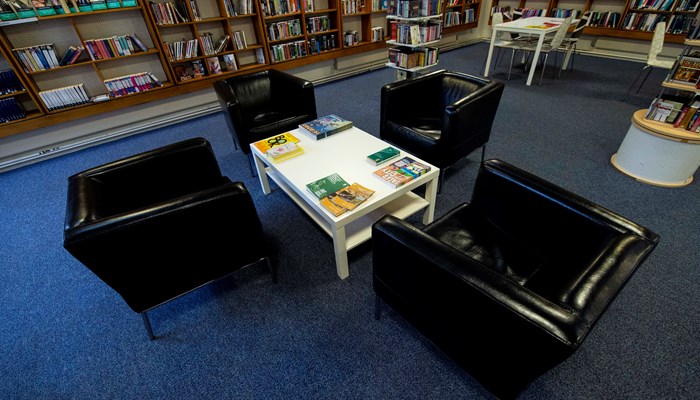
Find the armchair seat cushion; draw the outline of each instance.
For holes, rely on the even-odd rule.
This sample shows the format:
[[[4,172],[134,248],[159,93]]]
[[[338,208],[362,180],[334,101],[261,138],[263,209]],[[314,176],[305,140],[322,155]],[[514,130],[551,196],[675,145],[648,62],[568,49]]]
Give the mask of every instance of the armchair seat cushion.
[[[523,285],[542,268],[545,261],[535,251],[524,244],[506,234],[472,207],[467,204],[462,204],[424,228],[425,233],[433,237],[486,266],[519,284]]]

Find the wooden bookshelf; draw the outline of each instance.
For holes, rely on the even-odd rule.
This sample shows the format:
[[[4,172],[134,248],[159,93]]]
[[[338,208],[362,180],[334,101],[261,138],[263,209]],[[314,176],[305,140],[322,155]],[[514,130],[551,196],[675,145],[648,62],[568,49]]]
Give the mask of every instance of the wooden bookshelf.
[[[453,33],[459,31],[470,29],[478,27],[481,4],[481,0],[446,0],[443,6],[444,21],[443,24],[443,33]]]

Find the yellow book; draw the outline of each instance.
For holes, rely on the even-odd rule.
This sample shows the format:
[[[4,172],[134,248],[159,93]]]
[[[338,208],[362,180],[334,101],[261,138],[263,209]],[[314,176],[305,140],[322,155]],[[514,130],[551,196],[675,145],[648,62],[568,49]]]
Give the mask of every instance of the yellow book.
[[[263,153],[267,153],[267,151],[276,146],[280,146],[288,142],[297,143],[299,142],[299,139],[297,138],[289,132],[282,133],[284,134],[277,135],[255,142],[254,141],[254,146],[258,149]]]

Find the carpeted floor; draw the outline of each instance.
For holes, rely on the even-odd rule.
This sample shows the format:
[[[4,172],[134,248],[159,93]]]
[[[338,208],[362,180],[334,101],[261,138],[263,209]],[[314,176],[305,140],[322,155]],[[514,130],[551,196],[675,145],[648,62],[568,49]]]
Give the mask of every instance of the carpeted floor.
[[[490,395],[393,311],[387,309],[379,322],[374,320],[371,281],[371,246],[364,245],[350,252],[350,278],[340,281],[335,272],[331,240],[279,190],[265,197],[248,169],[246,155],[234,149],[221,113],[131,137],[0,174],[0,253],[3,267],[0,271],[0,344],[0,399],[489,399]],[[630,282],[576,354],[534,382],[521,399],[694,399],[700,392],[700,297],[698,289],[700,264],[700,184],[674,189],[649,186],[621,174],[608,163],[625,136],[633,111],[647,107],[660,88],[663,72],[655,70],[640,93],[620,101],[642,64],[580,55],[575,59],[575,69],[556,79],[546,76],[542,85],[524,86],[525,75],[518,70],[507,83],[486,156],[504,159],[624,215],[662,235],[660,245]],[[150,313],[158,340],[149,342],[139,317],[112,291],[61,247],[67,176],[90,167],[193,136],[204,136],[211,141],[225,175],[244,182],[252,193],[279,270],[279,284],[273,284],[264,268],[253,268],[164,305]],[[351,120],[363,130],[378,133],[380,86],[394,80],[394,70],[383,69],[315,87],[319,114],[336,113]],[[476,152],[447,172],[446,184],[437,200],[437,216],[469,198],[480,154]],[[440,67],[479,74],[488,46],[482,43],[440,54]],[[505,81],[505,62],[491,77]]]

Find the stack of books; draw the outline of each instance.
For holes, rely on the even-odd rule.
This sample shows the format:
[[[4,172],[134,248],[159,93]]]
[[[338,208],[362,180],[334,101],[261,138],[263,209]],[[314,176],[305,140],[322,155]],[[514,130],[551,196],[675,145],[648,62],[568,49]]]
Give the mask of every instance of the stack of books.
[[[365,187],[356,182],[351,184],[345,181],[339,174],[335,173],[307,184],[307,190],[319,199],[319,203],[334,216],[338,216],[350,210],[354,210],[358,206],[370,197],[375,191]]]
[[[404,157],[399,160],[377,170],[373,172],[374,175],[393,188],[397,188],[430,171],[430,166],[419,162],[409,157]]]
[[[334,114],[330,114],[299,125],[299,131],[315,140],[319,140],[351,128],[353,126],[352,121],[347,120]]]
[[[254,146],[257,148],[269,158],[275,162],[280,162],[304,153],[302,146],[298,145],[299,139],[297,138],[289,132],[285,132],[285,133],[267,138],[254,143]]]

